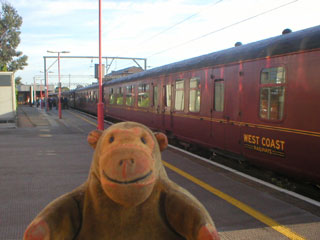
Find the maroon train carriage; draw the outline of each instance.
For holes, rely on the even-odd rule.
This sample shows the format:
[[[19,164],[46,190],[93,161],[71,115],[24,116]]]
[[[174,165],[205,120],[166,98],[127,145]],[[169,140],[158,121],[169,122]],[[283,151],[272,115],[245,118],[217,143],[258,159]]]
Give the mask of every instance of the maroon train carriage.
[[[253,163],[275,171],[320,183],[320,26],[315,27],[220,51],[156,68],[129,76],[113,80],[104,84],[104,99],[106,116],[122,120],[130,120],[140,122],[184,141],[199,144],[208,148],[236,154],[249,160]]]
[[[74,100],[73,104],[69,99],[70,104],[75,108],[92,114],[97,114],[97,106],[96,106],[98,102],[98,85],[93,85],[91,86],[90,86],[74,90],[74,94],[70,96],[74,96]]]

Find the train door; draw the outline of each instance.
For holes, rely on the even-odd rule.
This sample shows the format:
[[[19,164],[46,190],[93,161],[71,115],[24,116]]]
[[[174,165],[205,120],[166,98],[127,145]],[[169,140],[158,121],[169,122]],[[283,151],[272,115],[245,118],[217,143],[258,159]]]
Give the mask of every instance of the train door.
[[[239,154],[241,152],[240,135],[240,125],[241,119],[240,107],[239,84],[238,85],[239,79],[239,73],[236,68],[231,68],[228,70],[228,74],[225,74],[225,79],[224,83],[225,87],[225,106],[223,118],[225,123],[225,149],[232,152]]]
[[[219,77],[215,78],[213,77],[212,86],[212,96],[213,96],[211,100],[212,104],[211,111],[211,126],[212,124],[211,130],[211,134],[213,141],[213,147],[221,149],[225,149],[225,122],[223,118],[225,109],[225,82],[223,78]]]
[[[158,129],[162,128],[161,127],[161,117],[162,119],[160,108],[160,88],[158,88],[162,85],[160,84],[155,80],[154,80],[151,85],[153,87],[151,88],[152,94],[152,100],[151,98],[152,104],[151,103],[152,111],[152,127]]]
[[[172,128],[172,123],[173,123],[172,119],[173,115],[172,110],[172,86],[170,81],[168,77],[166,77],[163,82],[162,80],[161,83],[161,94],[160,99],[161,97],[160,109],[159,109],[161,117],[159,118],[161,119],[159,122],[160,128],[168,132],[171,132]]]

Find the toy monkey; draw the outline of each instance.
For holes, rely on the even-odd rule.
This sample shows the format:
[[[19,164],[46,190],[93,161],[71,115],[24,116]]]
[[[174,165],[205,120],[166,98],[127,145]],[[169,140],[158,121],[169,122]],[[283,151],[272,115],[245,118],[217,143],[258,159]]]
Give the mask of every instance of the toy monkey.
[[[161,133],[153,133],[146,126],[132,122],[124,122],[113,125],[104,131],[93,130],[88,136],[88,142],[95,150],[89,176],[86,182],[71,192],[58,198],[44,208],[28,227],[24,235],[24,240],[65,240],[70,239],[85,240],[155,240],[159,239],[168,240],[172,239],[205,240],[215,240],[219,238],[213,222],[208,213],[199,201],[187,191],[170,180],[168,178],[161,160],[161,153],[168,145],[167,137]]]

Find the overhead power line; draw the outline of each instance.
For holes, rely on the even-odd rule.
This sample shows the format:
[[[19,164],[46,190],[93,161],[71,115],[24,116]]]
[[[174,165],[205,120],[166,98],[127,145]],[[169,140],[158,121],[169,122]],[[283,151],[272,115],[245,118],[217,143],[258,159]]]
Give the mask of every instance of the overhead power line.
[[[139,45],[140,45],[155,38],[156,37],[168,31],[185,22],[198,15],[205,10],[209,9],[208,8],[208,6],[205,6],[205,9],[202,10],[190,16],[175,24],[165,29],[149,38],[145,40],[138,44]],[[216,2],[213,5],[213,6],[218,4],[219,3],[223,1],[224,0],[220,0]]]
[[[218,0],[217,2],[207,5],[200,11],[191,15],[184,19],[179,22],[176,23],[161,31],[152,36],[147,39],[142,41],[136,45],[134,46],[136,47],[130,47],[130,49],[139,47],[143,44],[149,41],[166,32],[187,21],[194,17],[198,15],[202,12],[206,10],[211,7],[216,5],[223,1],[224,0]],[[128,64],[123,67],[129,66]],[[129,50],[127,49],[125,52],[126,52]]]
[[[285,7],[298,1],[300,0],[295,0],[290,2],[279,6],[265,11],[255,15],[242,20],[231,24],[221,28],[205,34],[196,38],[190,40],[180,44],[174,46],[163,50],[155,53],[147,57],[148,58],[161,54],[168,51],[185,45],[198,40],[206,37],[215,33],[222,31],[226,29],[242,23],[248,21],[252,19],[268,13],[272,12],[276,10]]]

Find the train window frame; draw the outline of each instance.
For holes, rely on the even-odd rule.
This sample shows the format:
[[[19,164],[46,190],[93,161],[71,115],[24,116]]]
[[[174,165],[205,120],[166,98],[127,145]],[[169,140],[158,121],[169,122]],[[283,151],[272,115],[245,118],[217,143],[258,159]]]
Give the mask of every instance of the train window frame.
[[[174,107],[175,111],[184,111],[185,107],[185,79],[176,79],[175,82],[175,96]],[[177,84],[183,83],[182,86],[182,87]]]
[[[98,91],[94,91],[94,98],[96,104],[98,101]]]
[[[150,105],[150,84],[148,83],[140,83],[138,86],[138,107],[141,108],[148,108]]]
[[[102,99],[103,103],[107,103],[108,101],[108,89],[110,89],[106,86],[104,86],[103,89],[102,94],[103,98]],[[99,95],[99,91],[98,89],[98,93]]]
[[[165,84],[167,85],[163,85],[164,95],[164,106],[168,108],[171,108],[171,103],[172,91],[172,87],[170,83]]]
[[[122,100],[124,100],[123,93],[123,89],[120,85],[120,87],[117,87],[116,92],[116,104],[119,105],[123,105],[124,101]]]
[[[109,89],[109,104],[113,104],[112,105],[116,103],[115,98],[114,89],[115,88],[111,87]]]
[[[134,94],[134,85],[127,85],[125,89],[126,89],[126,96],[125,105],[130,107],[134,106],[134,99],[135,101]],[[130,89],[132,91],[127,91]],[[130,102],[129,100],[130,98]]]
[[[189,112],[194,113],[198,113],[200,112],[201,102],[201,81],[200,77],[194,77],[189,80]],[[195,80],[198,82],[195,87],[191,85],[193,84],[191,83]],[[194,99],[194,101],[191,100],[192,96],[192,92],[196,93],[195,94]]]
[[[153,107],[157,108],[157,107],[159,104],[159,98],[158,100],[159,96],[159,89],[157,84],[153,84],[152,88],[153,90],[153,97],[152,101]]]
[[[259,87],[259,106],[258,115],[260,119],[264,121],[275,122],[280,122],[284,120],[285,103],[286,93],[286,81],[287,83],[286,74],[286,68],[283,66],[275,66],[267,68],[262,68],[260,72]],[[270,74],[264,74],[268,72]]]
[[[214,99],[214,111],[217,112],[224,112],[225,106],[224,108],[225,100],[225,83],[224,79],[214,79]],[[222,84],[222,89],[221,86],[221,82]],[[219,83],[219,87],[218,85]]]

